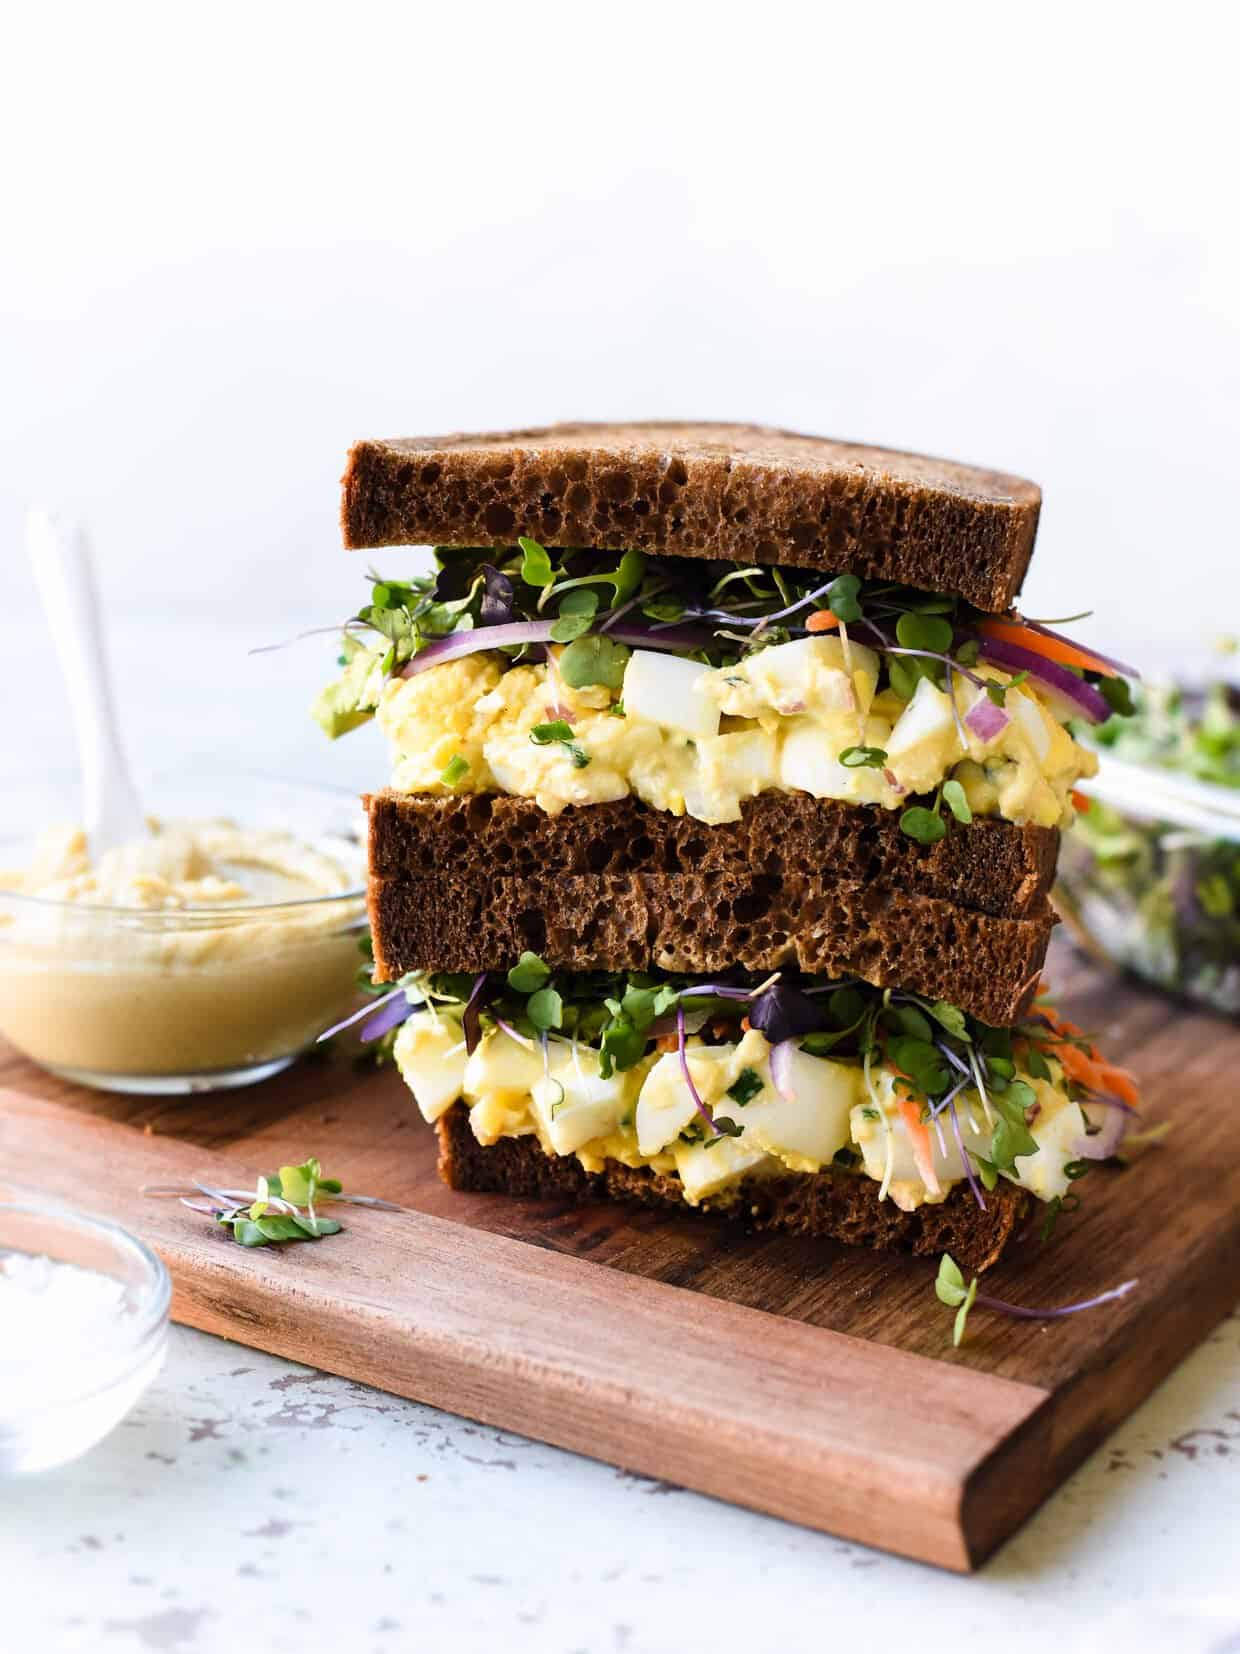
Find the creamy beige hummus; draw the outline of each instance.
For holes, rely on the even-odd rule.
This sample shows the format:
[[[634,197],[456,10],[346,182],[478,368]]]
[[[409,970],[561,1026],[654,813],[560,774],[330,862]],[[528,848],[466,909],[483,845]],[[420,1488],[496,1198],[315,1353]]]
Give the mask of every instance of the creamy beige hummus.
[[[82,830],[58,827],[44,831],[25,870],[0,873],[0,1033],[47,1066],[102,1075],[189,1075],[256,1065],[293,1053],[308,1043],[349,1004],[365,903],[348,895],[361,881],[360,853],[341,840],[322,850],[281,831],[243,829],[228,821],[152,822],[150,838],[109,852],[92,865]]]

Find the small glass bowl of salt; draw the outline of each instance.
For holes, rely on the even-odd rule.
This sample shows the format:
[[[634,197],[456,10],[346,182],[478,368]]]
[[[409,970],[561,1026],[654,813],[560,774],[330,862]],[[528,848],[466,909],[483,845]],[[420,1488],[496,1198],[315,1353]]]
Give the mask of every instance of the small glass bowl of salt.
[[[171,1287],[165,1266],[149,1248],[114,1224],[20,1197],[13,1203],[0,1203],[0,1475],[46,1469],[78,1457],[108,1434],[132,1408],[161,1367],[165,1355]]]

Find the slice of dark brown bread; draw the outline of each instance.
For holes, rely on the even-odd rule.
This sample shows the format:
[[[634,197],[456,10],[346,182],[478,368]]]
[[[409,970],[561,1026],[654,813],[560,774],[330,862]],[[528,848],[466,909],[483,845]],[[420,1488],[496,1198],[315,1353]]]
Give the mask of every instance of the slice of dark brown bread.
[[[946,1251],[969,1273],[980,1273],[994,1264],[1029,1209],[1029,1196],[1013,1185],[1003,1183],[986,1196],[986,1210],[979,1208],[965,1185],[956,1188],[944,1202],[903,1213],[889,1201],[879,1202],[874,1181],[853,1173],[828,1171],[746,1179],[729,1202],[707,1201],[701,1209],[717,1211],[759,1229],[781,1230],[860,1246],[934,1256]],[[470,1125],[468,1106],[458,1102],[437,1122],[440,1176],[452,1189],[507,1194],[514,1197],[575,1202],[609,1200],[685,1209],[678,1179],[608,1160],[601,1172],[587,1172],[575,1157],[549,1157],[534,1137],[505,1138],[486,1148],[479,1144]]]
[[[567,424],[521,431],[359,441],[351,450],[343,479],[342,526],[346,547],[369,548],[398,544],[509,546],[524,534],[553,547],[633,548],[657,554],[784,564],[885,579],[963,597],[982,609],[1004,611],[1018,593],[1032,553],[1040,505],[1039,487],[1021,478],[940,459],[742,424],[645,422],[613,424]]]
[[[387,791],[367,796],[370,873],[380,879],[520,876],[573,874],[686,873],[732,878],[814,872],[867,884],[876,880],[983,913],[1010,918],[1032,915],[1044,905],[1054,879],[1059,831],[985,818],[953,829],[936,845],[922,846],[900,830],[898,811],[772,791],[743,801],[740,821],[710,826],[651,807],[634,798],[569,808],[551,817],[531,799],[491,794],[432,797]]]
[[[378,981],[391,981],[412,970],[467,972],[506,969],[528,948],[563,971],[660,969],[706,976],[738,966],[761,973],[787,967],[832,977],[855,975],[878,986],[901,988],[949,1002],[995,1026],[1017,1022],[1032,1000],[1055,918],[1046,899],[1024,918],[997,918],[879,882],[835,880],[812,873],[775,876],[744,869],[726,873],[479,875],[468,861],[457,874],[370,879],[369,907]]]

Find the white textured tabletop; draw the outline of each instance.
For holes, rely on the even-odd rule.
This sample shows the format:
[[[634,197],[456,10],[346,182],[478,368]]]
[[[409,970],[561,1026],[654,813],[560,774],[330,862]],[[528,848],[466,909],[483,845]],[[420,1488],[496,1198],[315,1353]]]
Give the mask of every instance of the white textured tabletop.
[[[563,1654],[825,1650],[909,1647],[925,1654],[1001,1639],[1006,1653],[1122,1649],[1125,1654],[1240,1654],[1240,1314],[1227,1321],[978,1575],[965,1580],[768,1519],[178,1328],[165,1372],[127,1423],[79,1463],[7,1486],[0,1521],[0,1654],[27,1647],[43,1654],[212,1654],[241,1645],[268,1654],[404,1654],[405,1649]],[[323,746],[302,711],[323,668],[322,651],[246,659],[247,628],[202,626],[195,650],[169,648],[158,630],[130,623],[114,642],[131,748],[157,769],[217,761],[227,743],[240,765],[363,786],[383,760],[377,742]],[[19,787],[34,752],[41,773],[71,765],[56,692],[32,699],[19,739],[0,755],[0,780]],[[33,619],[13,639],[19,678],[39,672],[39,623]]]
[[[654,1654],[661,1651],[910,1647],[924,1654],[1002,1639],[1007,1654],[1053,1648],[1224,1654],[1240,1649],[1240,1315],[1233,1316],[976,1577],[958,1578],[735,1508],[179,1328],[165,1372],[127,1423],[78,1464],[10,1485],[1,1522],[4,1649],[37,1648],[45,1654],[207,1654],[241,1645],[270,1654],[401,1654],[407,1649],[564,1654]]]

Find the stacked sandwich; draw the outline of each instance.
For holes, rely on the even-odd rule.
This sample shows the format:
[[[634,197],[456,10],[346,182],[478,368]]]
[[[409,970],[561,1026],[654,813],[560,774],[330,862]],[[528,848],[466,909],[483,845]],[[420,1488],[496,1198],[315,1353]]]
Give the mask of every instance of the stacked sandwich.
[[[1047,896],[1076,784],[1096,763],[1070,730],[1125,706],[1124,669],[1012,610],[1032,549],[1041,496],[1022,479],[920,457],[741,426],[652,424],[365,442],[353,448],[344,480],[343,527],[347,546],[434,545],[435,571],[403,581],[372,579],[369,600],[345,626],[340,678],[321,694],[316,715],[333,737],[376,717],[392,744],[391,786],[367,798],[374,981],[396,985],[369,1015],[370,1033],[394,1033],[395,1059],[440,1142],[441,1174],[455,1188],[726,1210],[752,1224],[954,1257],[974,1270],[993,1262],[1034,1200],[1059,1207],[1088,1162],[1110,1155],[1131,1082],[1036,996],[1053,917]]]

